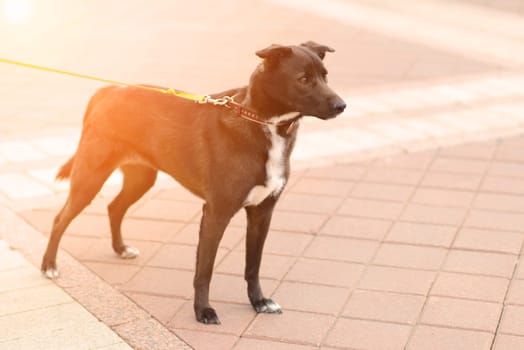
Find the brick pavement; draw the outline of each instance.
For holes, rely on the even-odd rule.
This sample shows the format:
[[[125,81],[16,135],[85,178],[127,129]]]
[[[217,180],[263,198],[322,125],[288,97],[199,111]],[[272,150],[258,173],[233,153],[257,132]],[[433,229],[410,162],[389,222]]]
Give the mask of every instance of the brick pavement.
[[[70,226],[61,246],[67,251],[58,256],[63,275],[57,283],[135,348],[183,347],[176,335],[196,349],[252,349],[272,347],[286,349],[518,349],[524,345],[522,288],[524,279],[522,266],[524,173],[523,130],[524,77],[519,56],[512,49],[523,26],[513,16],[489,13],[477,8],[431,2],[415,5],[401,0],[393,9],[386,2],[325,2],[325,12],[315,13],[306,2],[297,10],[293,1],[249,4],[236,2],[230,7],[207,11],[205,1],[186,9],[166,0],[151,8],[136,0],[118,9],[123,14],[115,24],[115,8],[99,13],[102,2],[94,1],[79,7],[64,9],[71,17],[55,17],[53,22],[43,20],[40,33],[21,31],[21,41],[8,41],[3,51],[44,63],[111,77],[162,83],[176,76],[177,86],[198,92],[222,88],[224,81],[243,83],[257,58],[235,59],[272,41],[295,42],[322,33],[338,51],[328,59],[331,83],[349,102],[350,112],[332,122],[304,121],[293,161],[294,173],[277,209],[263,258],[263,288],[283,306],[283,315],[255,315],[248,305],[242,276],[244,218],[240,214],[234,219],[219,249],[211,296],[223,323],[218,327],[206,327],[196,323],[191,312],[192,281],[200,202],[163,176],[152,191],[132,208],[124,227],[124,237],[143,253],[137,260],[118,260],[111,251],[105,207],[118,190],[119,178],[116,174],[89,208]],[[54,171],[75,148],[84,103],[98,84],[3,67],[2,97],[0,156],[0,203],[14,209],[37,230],[47,235],[52,218],[63,202],[67,185],[52,182]],[[72,50],[57,55],[51,51],[29,52],[22,42],[36,36],[41,47],[61,47],[66,43]],[[141,34],[121,41],[117,50],[111,40],[119,33],[136,33],[135,23],[145,22]],[[440,22],[447,21],[454,38],[433,37]],[[111,28],[111,35],[87,30],[95,13],[101,28]],[[415,35],[404,27],[390,29],[399,17],[421,30]],[[486,39],[493,47],[477,41],[487,24],[498,23]],[[351,6],[351,17],[339,18],[333,14],[342,7]],[[29,253],[29,260],[38,265],[40,247]],[[13,242],[21,238],[4,229],[5,238]],[[130,56],[125,63],[114,65],[124,51]],[[218,70],[207,60],[213,50],[215,64],[225,69]],[[254,40],[237,40],[240,31]],[[222,35],[218,44],[209,30]],[[467,20],[457,10],[470,10]],[[201,23],[221,23],[205,29]],[[88,56],[89,50],[105,54]],[[57,30],[66,24],[70,31]],[[275,25],[267,29],[268,18]]]

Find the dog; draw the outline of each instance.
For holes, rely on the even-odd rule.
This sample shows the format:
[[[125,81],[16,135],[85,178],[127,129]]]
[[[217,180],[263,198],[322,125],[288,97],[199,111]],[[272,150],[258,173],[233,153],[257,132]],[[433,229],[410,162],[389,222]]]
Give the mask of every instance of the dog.
[[[113,249],[121,258],[134,258],[139,254],[138,250],[123,243],[121,225],[125,212],[154,185],[159,170],[167,173],[191,192],[204,200],[198,242],[194,280],[194,310],[197,321],[208,324],[220,324],[219,318],[209,302],[209,289],[216,252],[224,231],[233,215],[242,208],[246,211],[247,219],[245,276],[248,298],[257,313],[281,313],[281,307],[271,299],[264,297],[259,280],[259,271],[264,243],[267,235],[274,207],[288,180],[290,169],[290,155],[293,149],[300,120],[303,116],[314,116],[324,120],[336,117],[344,111],[346,104],[327,84],[327,71],[322,61],[327,52],[335,52],[332,48],[309,41],[297,46],[272,45],[255,53],[262,59],[251,76],[248,86],[230,90],[210,96],[223,103],[196,103],[190,100],[135,87],[108,86],[97,91],[90,100],[84,116],[82,132],[76,153],[60,168],[57,179],[70,179],[70,188],[66,202],[55,218],[41,268],[48,278],[57,278],[56,257],[60,240],[69,223],[89,204],[115,169],[119,168],[123,174],[123,184],[120,192],[108,206]]]

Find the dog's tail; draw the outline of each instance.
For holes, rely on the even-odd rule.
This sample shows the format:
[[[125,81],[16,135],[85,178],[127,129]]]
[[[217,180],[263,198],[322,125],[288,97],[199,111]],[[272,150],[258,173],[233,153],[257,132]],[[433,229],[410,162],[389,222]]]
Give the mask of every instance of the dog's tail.
[[[74,154],[66,163],[61,166],[56,176],[56,180],[67,180],[70,176],[71,172],[74,162],[75,158]]]

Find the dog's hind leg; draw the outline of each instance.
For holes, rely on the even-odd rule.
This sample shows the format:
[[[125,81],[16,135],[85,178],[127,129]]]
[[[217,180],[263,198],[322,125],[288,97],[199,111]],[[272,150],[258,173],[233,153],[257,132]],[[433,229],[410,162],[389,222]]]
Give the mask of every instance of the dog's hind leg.
[[[57,277],[58,273],[56,267],[56,257],[59,244],[64,232],[73,219],[88,205],[99,191],[116,166],[118,156],[116,152],[116,145],[91,134],[83,135],[72,167],[69,194],[66,203],[55,218],[53,224],[46,251],[43,257],[41,268],[47,277],[52,278]]]
[[[245,279],[247,282],[248,296],[251,303],[256,312],[261,313],[281,313],[281,308],[277,303],[270,299],[264,297],[260,284],[259,277],[259,273],[263,249],[265,241],[269,228],[273,210],[276,202],[275,197],[269,197],[257,206],[250,206],[246,207],[247,219],[246,253]]]
[[[123,218],[128,208],[145,194],[154,184],[156,180],[157,174],[156,170],[146,166],[135,164],[128,164],[121,167],[123,175],[123,186],[120,192],[109,205],[108,208],[112,238],[112,246],[115,252],[122,258],[129,259],[137,257],[139,253],[138,249],[128,246],[124,244],[121,232],[121,226]]]

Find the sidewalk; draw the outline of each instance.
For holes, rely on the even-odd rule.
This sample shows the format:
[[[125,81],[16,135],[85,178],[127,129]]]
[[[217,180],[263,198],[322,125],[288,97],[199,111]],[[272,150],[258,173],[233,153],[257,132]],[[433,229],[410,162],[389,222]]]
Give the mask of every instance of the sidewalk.
[[[218,90],[227,84],[243,84],[257,59],[251,52],[278,39],[285,43],[325,37],[338,52],[326,58],[331,84],[348,102],[348,112],[333,121],[303,120],[292,162],[292,177],[276,209],[262,263],[262,288],[283,307],[283,315],[256,315],[248,303],[243,279],[245,219],[242,212],[232,220],[219,249],[209,296],[223,323],[219,326],[205,326],[195,322],[192,309],[194,262],[202,202],[163,175],[153,189],[130,209],[123,226],[125,242],[140,249],[141,254],[136,260],[120,260],[111,250],[106,206],[119,190],[120,176],[115,173],[92,204],[71,224],[63,238],[58,258],[61,275],[54,284],[41,277],[37,270],[54,215],[63,204],[69,184],[53,182],[54,173],[76,148],[84,105],[98,84],[2,66],[0,154],[0,286],[0,319],[0,329],[10,329],[0,334],[0,347],[33,349],[36,345],[49,348],[124,349],[312,349],[503,350],[524,348],[524,62],[518,52],[524,26],[516,13],[496,12],[464,2],[427,1],[423,3],[401,0],[393,8],[388,2],[328,0],[320,10],[314,1],[275,0],[252,3],[233,1],[230,7],[209,10],[207,1],[195,2],[195,8],[183,8],[170,1],[158,1],[154,9],[137,0],[113,10],[107,2],[93,1],[72,9],[64,2],[66,17],[41,23],[40,32],[20,32],[23,40],[38,38],[42,48],[68,45],[71,49],[59,56],[51,50],[28,51],[20,42],[11,41],[5,46],[21,58],[38,59],[40,63],[117,79],[161,83],[177,78],[175,87],[197,92]],[[134,33],[116,50],[108,38]],[[42,315],[44,308],[50,315],[40,327],[34,314]],[[92,15],[97,15],[98,27],[92,30]],[[27,279],[11,272],[29,271]],[[446,37],[441,34],[442,23],[446,23]],[[63,329],[63,320],[74,320]],[[89,57],[88,52],[104,52]],[[122,61],[122,51],[130,55]]]

